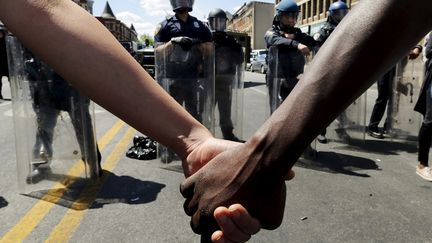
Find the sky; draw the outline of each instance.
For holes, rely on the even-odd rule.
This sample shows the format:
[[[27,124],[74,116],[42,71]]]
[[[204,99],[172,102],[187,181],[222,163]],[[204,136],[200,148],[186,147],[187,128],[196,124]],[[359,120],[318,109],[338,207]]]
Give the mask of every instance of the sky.
[[[146,34],[153,36],[155,30],[158,23],[162,22],[167,14],[173,14],[169,0],[108,0],[109,3],[116,17],[129,26],[132,22],[139,35]],[[220,8],[231,13],[233,13],[245,3],[250,1],[240,0],[196,0],[194,6],[193,12],[190,14],[201,20],[205,20],[210,11],[215,8]],[[101,16],[107,0],[94,0],[93,14],[96,16]],[[259,0],[262,2],[267,2],[274,3],[274,0]]]

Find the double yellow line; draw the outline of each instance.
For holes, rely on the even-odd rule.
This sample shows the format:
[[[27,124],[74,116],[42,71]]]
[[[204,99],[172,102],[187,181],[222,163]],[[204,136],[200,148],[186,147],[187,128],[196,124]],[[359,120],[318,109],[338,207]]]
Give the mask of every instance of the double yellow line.
[[[34,229],[49,212],[56,202],[51,199],[48,202],[42,199],[35,204],[20,220],[13,228],[0,239],[0,243],[13,242],[22,242]],[[64,242],[68,241],[80,223],[87,211],[85,210],[77,211],[69,209],[66,214],[56,227],[53,229],[46,242]],[[136,132],[133,128],[129,128],[125,134],[104,162],[103,167],[106,170],[111,172],[123,155],[132,138]],[[124,122],[119,120],[98,142],[99,147],[102,151],[106,146],[115,136],[125,124]],[[96,198],[100,188],[88,187],[81,194],[75,203],[82,201],[90,202]],[[82,162],[71,168],[68,174],[78,176],[83,173],[84,168],[79,166]],[[103,176],[101,184],[107,179]]]

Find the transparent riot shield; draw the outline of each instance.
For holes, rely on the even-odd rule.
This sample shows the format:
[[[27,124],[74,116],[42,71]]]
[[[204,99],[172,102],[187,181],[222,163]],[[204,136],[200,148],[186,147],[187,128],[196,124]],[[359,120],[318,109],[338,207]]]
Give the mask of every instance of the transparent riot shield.
[[[420,94],[423,76],[423,67],[424,65],[420,57],[414,60],[409,60],[405,58],[396,65],[396,77],[393,84],[391,101],[389,107],[391,116],[390,127],[390,131],[389,135],[393,138],[399,139],[412,140],[416,141],[420,127],[421,127],[422,119],[420,114],[414,111],[415,104]]]
[[[266,81],[268,89],[270,113],[273,113],[285,99],[295,87],[300,77],[303,72],[306,61],[305,57],[298,51],[286,50],[280,50],[281,47],[273,46],[269,48],[267,56],[268,70],[266,77]]]
[[[89,99],[82,96],[50,68],[20,44],[15,37],[8,37],[7,42],[8,59],[10,71],[13,113],[15,133],[18,180],[20,192],[38,198],[51,199],[56,203],[61,199],[67,200],[68,196],[77,196],[79,189],[89,182],[88,178],[96,178],[101,174],[100,161],[100,154],[96,145],[94,129],[93,108]]]
[[[357,99],[332,122],[327,128],[327,132],[326,136],[330,141],[334,141],[349,144],[357,144],[365,142],[366,122],[366,114],[367,94],[366,92]]]
[[[274,46],[269,48],[267,56],[268,69],[266,79],[268,90],[270,114],[272,114],[279,106],[291,92],[297,84],[299,77],[303,72],[305,64],[305,58],[300,52],[294,51],[279,50],[280,47]]]
[[[267,56],[268,69],[266,77],[266,82],[268,89],[268,95],[270,114],[272,114],[282,103],[286,99],[298,82],[303,72],[306,65],[307,65],[305,56],[298,51],[287,50],[279,49],[281,47],[273,46],[269,48]],[[306,149],[302,156],[306,158],[316,158],[316,141],[314,140]]]
[[[216,127],[215,131],[217,136],[229,140],[238,141],[242,139],[243,119],[243,91],[244,83],[243,79],[244,71],[244,55],[242,49],[233,49],[232,47],[224,46],[218,46],[215,51],[215,102],[217,111],[215,115],[216,121],[215,123]]]
[[[180,104],[195,118],[211,131],[214,132],[214,92],[215,82],[214,45],[212,42],[196,44],[189,49],[184,49],[179,44],[169,43],[159,43],[158,47],[155,49],[156,79],[159,84]],[[177,159],[174,153],[159,145],[158,151],[163,163],[168,163]]]

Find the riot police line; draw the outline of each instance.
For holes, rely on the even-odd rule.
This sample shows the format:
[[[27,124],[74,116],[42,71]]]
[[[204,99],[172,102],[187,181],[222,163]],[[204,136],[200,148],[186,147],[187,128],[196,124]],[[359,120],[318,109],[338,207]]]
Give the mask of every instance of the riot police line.
[[[349,10],[347,5],[341,1],[336,1],[329,6],[328,13],[328,18],[319,31],[313,35],[313,40],[295,26],[298,18],[299,8],[294,1],[286,0],[280,2],[277,6],[272,28],[268,30],[265,36],[268,52],[267,58],[268,68],[266,79],[268,90],[269,109],[272,114],[282,102],[286,99],[297,84],[310,59],[305,57],[315,55]],[[395,73],[391,78],[390,83],[387,87],[389,96],[387,111],[387,120],[385,127],[379,130],[382,139],[386,137],[392,139],[415,140],[421,125],[421,116],[413,110],[421,88],[423,71],[423,64],[419,59],[413,60],[406,58],[397,63]],[[343,112],[317,137],[317,141],[324,143],[331,141],[353,144],[365,143],[367,133],[371,134],[367,127],[372,110],[368,102],[379,97],[370,89],[356,100]],[[332,68],[330,63],[327,68]]]
[[[75,177],[96,177],[100,175],[100,154],[95,141],[93,111],[87,98],[81,96],[48,67],[26,52],[16,40],[11,40],[9,45],[13,70],[11,76],[14,89],[14,108],[17,142],[22,145],[17,153],[21,186],[25,192],[28,187],[37,185],[46,188],[50,186],[38,182],[45,181],[52,184],[49,178],[54,174],[69,175],[68,169],[77,161],[82,160],[84,174]],[[226,34],[226,14],[221,10],[216,10],[209,15],[210,30],[193,16],[187,16],[189,20],[181,24],[179,16],[175,15],[161,23],[156,36],[157,44],[155,49],[156,81],[195,118],[211,131],[220,133],[221,137],[236,141],[242,141],[244,54],[242,48],[233,38]],[[314,41],[293,26],[289,27],[280,25],[283,13],[297,19],[299,10],[292,6],[278,5],[273,26],[266,38],[270,41],[276,41],[276,45],[268,45],[268,72],[266,81],[269,89],[269,108],[273,112],[290,93],[298,82],[306,64],[304,52],[308,45]],[[420,127],[420,117],[412,111],[413,103],[420,88],[422,72],[418,72],[419,63],[404,60],[397,67],[397,72],[393,82],[391,103],[388,109],[392,121],[387,133],[396,138],[414,136]],[[328,136],[330,140],[348,143],[365,140],[367,109],[367,93],[348,107],[345,112],[328,127]],[[161,145],[157,150],[162,162],[167,163],[175,159],[175,155]],[[302,40],[295,41],[287,41],[282,45],[277,39],[285,30],[287,35],[301,36]],[[58,98],[58,89],[62,89],[68,96]],[[219,122],[214,118],[218,116]],[[216,107],[219,112],[215,113]]]

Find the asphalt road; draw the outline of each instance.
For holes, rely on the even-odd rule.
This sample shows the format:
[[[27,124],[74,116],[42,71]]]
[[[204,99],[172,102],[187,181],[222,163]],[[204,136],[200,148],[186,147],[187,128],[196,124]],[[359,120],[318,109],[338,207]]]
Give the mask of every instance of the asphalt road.
[[[96,107],[97,138],[100,142],[104,138],[103,157],[103,167],[106,171],[101,185],[89,185],[88,194],[79,200],[91,206],[85,210],[73,210],[74,206],[59,200],[54,203],[19,194],[17,185],[16,148],[13,123],[10,100],[0,103],[0,165],[0,242],[199,242],[199,237],[189,229],[189,218],[182,212],[183,199],[179,192],[179,184],[183,178],[179,160],[167,165],[161,164],[158,160],[142,161],[126,158],[124,154],[136,132],[101,107]],[[315,159],[300,159],[295,168],[297,178],[287,183],[287,199],[283,224],[277,230],[260,232],[249,242],[432,242],[432,184],[423,180],[415,174],[416,158],[416,144],[402,140],[377,140],[366,136],[366,141],[352,146],[332,141],[327,145],[316,144],[317,154]],[[264,121],[268,115],[264,74],[247,73],[245,77],[243,138],[248,138]],[[376,89],[373,85],[367,94],[367,115],[376,96]],[[4,82],[3,96],[10,98],[8,89]]]

